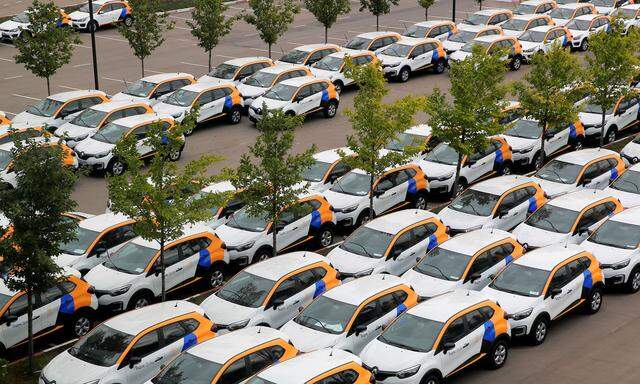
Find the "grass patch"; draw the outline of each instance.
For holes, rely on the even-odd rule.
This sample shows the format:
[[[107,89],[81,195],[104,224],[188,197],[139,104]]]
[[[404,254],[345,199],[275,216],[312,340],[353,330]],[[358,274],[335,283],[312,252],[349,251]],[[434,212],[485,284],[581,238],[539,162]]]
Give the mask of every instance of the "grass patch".
[[[20,384],[36,384],[41,370],[48,364],[48,362],[69,346],[66,346],[61,348],[40,354],[34,357],[34,369],[35,373],[32,375],[28,375],[28,361],[26,358],[17,362],[13,363],[7,367],[6,376],[0,378],[3,383]]]

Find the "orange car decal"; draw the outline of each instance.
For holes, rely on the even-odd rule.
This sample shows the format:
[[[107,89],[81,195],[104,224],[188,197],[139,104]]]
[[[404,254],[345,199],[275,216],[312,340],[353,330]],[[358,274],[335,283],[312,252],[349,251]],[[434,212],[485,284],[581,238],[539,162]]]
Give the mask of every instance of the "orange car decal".
[[[205,249],[199,250],[199,256],[198,267],[210,268],[215,262],[220,260],[224,260],[224,250],[222,246],[223,244],[222,240],[216,235],[211,235],[207,234],[207,238],[211,240],[211,244]]]
[[[74,290],[66,295],[62,296],[60,305],[59,312],[68,315],[72,315],[80,309],[83,308],[90,307],[92,303],[92,294],[88,292],[90,285],[84,281],[74,276],[71,276],[67,279],[76,285]]]

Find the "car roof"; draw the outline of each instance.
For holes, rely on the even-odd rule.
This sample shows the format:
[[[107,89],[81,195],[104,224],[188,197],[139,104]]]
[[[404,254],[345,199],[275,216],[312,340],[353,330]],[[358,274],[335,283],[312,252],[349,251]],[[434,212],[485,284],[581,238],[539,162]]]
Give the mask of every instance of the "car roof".
[[[512,19],[529,20],[540,18],[545,18],[549,16],[545,14],[517,14],[512,17]]]
[[[439,26],[445,24],[452,24],[453,22],[449,20],[427,20],[429,21],[424,21],[413,24],[416,26],[427,27]]]
[[[167,239],[166,244],[194,235],[201,233],[207,233],[214,234],[214,230],[210,227],[202,223],[195,223],[193,224],[187,224],[183,226],[182,231],[182,235],[177,238]],[[139,236],[130,241],[134,244],[153,249],[158,250],[160,249],[160,243],[154,240],[147,240]]]
[[[415,316],[440,322],[445,322],[458,313],[470,307],[488,300],[487,296],[477,291],[465,290],[456,290],[444,294],[438,295],[426,301],[420,303],[408,310],[407,313]]]
[[[640,9],[640,3],[636,3],[634,4],[627,4],[620,7],[621,8],[626,9],[630,9],[635,10]]]
[[[582,248],[572,244],[555,244],[535,249],[528,252],[516,259],[513,263],[534,268],[550,271],[554,269],[558,264],[584,251]]]
[[[196,83],[188,85],[180,89],[187,91],[190,91],[200,93],[204,91],[224,87],[233,87],[233,84],[230,82],[215,83],[207,82],[196,82]]]
[[[299,355],[293,358],[269,367],[262,371],[257,376],[278,384],[297,384],[306,383],[319,375],[349,363],[355,362],[360,365],[361,361],[358,357],[348,352],[338,349],[323,349]]]
[[[112,123],[126,127],[132,128],[139,125],[158,121],[162,119],[168,119],[173,121],[173,117],[167,114],[145,113],[146,114],[141,114],[122,118],[114,120]]]
[[[83,228],[94,231],[101,232],[108,228],[131,220],[128,216],[120,213],[113,213],[109,213],[99,214],[80,221],[77,225]]]
[[[392,36],[396,36],[400,35],[396,32],[386,31],[373,31],[375,32],[371,32],[361,33],[355,36],[368,39],[372,39],[377,38],[383,36],[389,36],[394,35]]]
[[[107,96],[104,92],[96,90],[78,90],[76,91],[71,91],[59,93],[48,96],[49,99],[57,101],[66,102],[75,99],[95,95]]]
[[[608,220],[611,221],[619,222],[636,225],[640,225],[640,206],[636,206],[622,211],[614,215]]]
[[[563,27],[556,25],[545,25],[536,27],[530,29],[531,31],[542,32],[546,32],[552,29],[561,28]],[[535,120],[527,118],[523,118],[522,120],[530,120],[535,121]]]
[[[103,324],[109,327],[134,336],[150,327],[179,316],[194,312],[204,315],[204,310],[196,304],[186,301],[181,300],[177,301],[168,301],[151,305],[132,311],[126,312],[106,320]]]
[[[600,14],[587,14],[576,17],[575,19],[580,20],[592,20],[599,17],[600,17],[604,16]]]
[[[368,222],[365,226],[379,231],[391,234],[396,234],[406,228],[414,224],[427,219],[439,217],[434,213],[429,211],[418,209],[405,209],[378,217]]]
[[[534,182],[534,181],[531,177],[519,175],[504,175],[506,176],[501,176],[484,180],[470,187],[471,189],[496,195],[500,195],[514,188],[524,184]]]
[[[497,8],[493,9],[485,9],[474,12],[474,14],[483,15],[492,15],[499,12],[511,12],[510,10],[503,8]]]
[[[235,66],[239,66],[246,65],[246,64],[258,61],[270,61],[272,60],[267,57],[259,56],[254,56],[250,57],[244,57],[231,59],[224,62],[224,64],[226,64]]]
[[[576,211],[581,211],[588,206],[609,197],[613,197],[611,194],[602,190],[592,189],[583,189],[556,197],[548,201],[547,204]]]
[[[265,67],[258,71],[259,72],[271,73],[278,74],[282,73],[286,71],[305,69],[306,69],[306,67],[301,65],[285,63],[286,64],[278,64],[273,66]]]
[[[328,163],[332,163],[340,159],[341,157],[338,151],[342,151],[345,155],[349,155],[353,153],[349,148],[345,147],[331,149],[315,153],[313,156],[315,160]]]
[[[245,268],[246,272],[271,280],[278,280],[289,273],[313,264],[320,262],[324,262],[328,264],[328,262],[324,256],[313,252],[297,251],[276,256]]]
[[[140,80],[146,81],[152,83],[158,83],[177,78],[192,77],[194,76],[188,73],[178,72],[172,72],[170,73],[164,73],[156,74],[144,77]]]
[[[425,124],[420,124],[411,127],[404,131],[404,132],[408,134],[412,134],[420,136],[430,136],[432,133],[432,129],[429,125]]]
[[[498,229],[484,228],[465,233],[460,234],[443,242],[439,247],[449,250],[467,255],[472,255],[487,246],[510,238],[515,239],[514,235],[508,232]]]
[[[462,23],[457,25],[457,29],[460,30],[468,31],[473,32],[479,32],[490,26],[484,25],[478,25],[466,24]]]
[[[110,101],[94,105],[89,108],[93,110],[107,112],[111,112],[120,108],[130,106],[145,105],[149,105],[145,102],[141,101],[121,100],[116,101]]]
[[[203,192],[215,193],[224,192],[235,191],[236,189],[233,185],[230,180],[226,180],[222,181],[210,184],[204,188],[203,187]]]
[[[287,79],[281,82],[280,83],[280,84],[293,86],[295,87],[299,87],[314,81],[318,81],[322,80],[314,76],[301,76],[299,77],[298,77]]]
[[[289,342],[289,337],[281,331],[269,327],[259,326],[254,327],[249,327],[237,330],[211,339],[189,349],[187,353],[207,360],[223,364],[235,356],[260,345],[279,339]]]
[[[522,5],[535,5],[547,3],[552,1],[548,0],[528,0],[520,3]]]
[[[340,47],[334,44],[316,43],[318,44],[308,44],[295,47],[294,50],[310,52],[314,51],[318,49],[327,48],[336,48],[340,51]]]
[[[554,159],[555,160],[566,162],[578,165],[584,165],[594,160],[617,153],[617,152],[608,149],[602,148],[588,148],[583,150],[569,152],[559,156]]]
[[[501,40],[506,39],[512,38],[512,37],[504,35],[487,35],[483,36],[477,37],[472,41],[477,41],[490,43]]]
[[[397,276],[382,274],[376,274],[363,277],[347,282],[328,291],[324,295],[328,297],[339,301],[357,306],[370,297],[378,293],[405,283],[403,279]]]
[[[439,40],[431,38],[419,38],[407,37],[403,37],[403,38],[395,43],[396,44],[406,45],[413,46],[424,43],[431,42],[440,42]]]
[[[558,8],[576,9],[580,8],[584,6],[587,6],[592,3],[581,3],[575,2],[577,3],[558,4]]]
[[[345,49],[345,50],[332,53],[328,56],[339,58],[343,58],[346,56],[353,56],[351,57],[367,54],[373,54],[373,52],[366,50],[361,50]]]

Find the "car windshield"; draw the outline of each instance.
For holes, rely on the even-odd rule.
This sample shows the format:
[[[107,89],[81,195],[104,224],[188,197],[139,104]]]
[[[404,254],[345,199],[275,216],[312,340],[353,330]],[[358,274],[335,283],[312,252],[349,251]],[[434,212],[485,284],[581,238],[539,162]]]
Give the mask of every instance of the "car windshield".
[[[26,12],[22,12],[12,17],[11,20],[18,23],[22,23],[26,24],[30,23],[28,14]]]
[[[451,203],[448,207],[454,210],[472,215],[485,217],[491,215],[496,204],[500,196],[472,189],[467,189]]]
[[[123,93],[134,96],[139,97],[148,97],[156,85],[157,84],[142,80],[138,80],[127,87]]]
[[[635,19],[636,15],[636,11],[635,9],[621,8],[617,8],[612,14],[613,17],[618,17],[624,19]]]
[[[635,194],[640,194],[640,172],[638,171],[629,170],[623,173],[614,181],[610,187],[614,189]]]
[[[302,176],[304,181],[315,182],[319,182],[323,180],[332,163],[324,162],[316,160],[312,165],[303,172]]]
[[[44,99],[37,103],[28,107],[26,110],[28,113],[40,116],[46,117],[50,117],[54,115],[64,103],[61,101],[53,100],[48,98]]]
[[[367,50],[372,40],[372,39],[365,38],[361,37],[353,37],[345,46],[345,48],[355,50]]]
[[[361,226],[352,233],[340,246],[340,248],[349,252],[362,256],[378,259],[382,258],[385,254],[394,237],[394,234],[380,231],[365,226]]]
[[[535,14],[536,12],[536,6],[528,4],[520,4],[513,10],[514,14]]]
[[[343,57],[326,56],[315,64],[316,68],[329,71],[339,71],[344,61]]]
[[[124,135],[128,132],[129,128],[127,127],[112,123],[108,123],[103,127],[96,132],[92,137],[95,140],[106,143],[111,144],[115,144],[124,137]]]
[[[525,32],[519,37],[519,41],[524,41],[538,43],[544,42],[546,36],[546,32],[545,32],[529,30]]]
[[[258,71],[251,76],[245,79],[244,84],[257,87],[266,88],[271,87],[278,75],[270,72]]]
[[[446,143],[440,143],[431,151],[426,154],[425,160],[428,161],[442,164],[451,165],[457,165],[459,158],[458,152],[453,148]]]
[[[12,142],[17,139],[18,140],[26,140],[30,138],[34,138],[41,137],[45,135],[45,131],[37,129],[28,129],[24,130],[18,131],[14,133],[10,133],[0,138],[0,145]]]
[[[129,274],[137,275],[142,274],[158,252],[159,250],[132,243],[127,243],[122,248],[112,255],[109,258],[104,264],[105,267],[110,269]]]
[[[80,226],[76,226],[75,233],[75,238],[67,243],[60,245],[60,250],[66,254],[75,255],[79,256],[84,254],[97,238],[100,234],[100,232],[95,231],[84,228]]]
[[[93,330],[86,336],[80,339],[73,347],[68,350],[69,354],[74,357],[90,364],[107,367],[113,366],[135,336],[113,329],[103,323]]]
[[[0,294],[0,309],[2,309],[12,298],[12,296],[4,294]]]
[[[505,132],[505,135],[522,138],[529,139],[539,139],[542,133],[542,128],[538,121],[519,119],[515,123],[510,129]]]
[[[246,271],[241,271],[225,284],[216,294],[216,296],[226,301],[246,307],[257,308],[263,304],[266,297],[272,289],[276,282],[250,273]]]
[[[303,312],[293,319],[296,323],[321,332],[333,334],[340,334],[346,331],[346,328],[356,310],[356,306],[351,304],[346,303],[323,295],[319,297],[306,307]]]
[[[280,83],[274,86],[274,87],[264,94],[265,98],[277,100],[282,101],[289,101],[292,99],[298,88],[294,86]]]
[[[333,186],[329,189],[334,192],[347,194],[357,196],[364,196],[368,194],[370,190],[370,177],[369,175],[357,172],[350,172],[341,178],[337,179]]]
[[[173,360],[168,367],[163,370],[158,376],[150,381],[154,384],[192,384],[211,383],[222,367],[221,364],[187,353],[183,353]]]
[[[413,270],[422,274],[443,280],[452,281],[457,281],[461,279],[472,256],[446,249],[441,247],[437,247],[427,254],[413,269]]]
[[[426,137],[419,135],[404,132],[397,135],[396,139],[393,140],[384,147],[389,150],[397,151],[402,152],[408,147],[418,147],[426,141]]]
[[[11,151],[5,150],[0,150],[0,170],[5,170],[11,162],[12,160]]]
[[[425,353],[431,350],[443,327],[444,323],[406,313],[393,322],[377,339],[384,343],[398,348],[411,350],[412,351]]]
[[[590,0],[589,2],[598,7],[615,7],[615,4],[616,0]]]
[[[564,4],[570,4],[575,3],[575,0],[558,0],[555,2],[559,5]]]
[[[257,376],[256,376],[252,378],[245,384],[278,384],[273,382],[262,378]]]
[[[89,4],[83,4],[78,10],[78,11],[86,13],[89,13]],[[95,5],[94,7],[94,10],[97,9]]]
[[[531,215],[526,221],[527,224],[533,227],[556,233],[563,233],[565,234],[570,232],[580,212],[556,206],[549,204],[545,204]]]
[[[384,55],[396,57],[404,57],[408,56],[409,52],[411,51],[412,47],[411,45],[400,44],[398,43],[394,43],[389,46],[382,52]]]
[[[224,63],[219,65],[210,72],[209,71],[208,76],[221,79],[233,79],[235,74],[240,67]]]
[[[489,15],[473,14],[467,18],[462,22],[466,24],[477,25],[482,25],[487,23],[489,19]]]
[[[309,52],[301,50],[292,50],[287,53],[281,57],[279,61],[295,64],[303,64],[309,54]]]
[[[573,184],[576,180],[582,168],[580,165],[578,165],[558,160],[552,160],[539,170],[534,176],[543,180],[566,184]]]
[[[573,19],[567,23],[566,26],[567,29],[574,30],[586,31],[589,30],[592,21],[588,20]]]
[[[502,24],[502,28],[508,30],[521,31],[525,30],[526,26],[527,26],[528,22],[527,20],[517,19],[512,19]]]
[[[611,220],[607,220],[589,237],[588,241],[590,242],[617,248],[633,250],[639,247],[640,243],[640,226],[638,225]]]
[[[414,25],[409,27],[401,34],[404,36],[418,38],[423,38],[425,37],[428,30],[428,28],[423,26]]]
[[[83,127],[90,128],[97,128],[101,123],[106,116],[107,112],[96,110],[89,108],[82,112],[71,121],[71,125],[72,124]]]
[[[562,8],[556,8],[552,10],[550,14],[549,14],[551,18],[556,19],[571,19],[573,16],[575,11],[574,9]]]
[[[536,297],[541,295],[549,275],[549,271],[513,263],[512,263],[501,272],[489,286],[494,289],[505,292],[521,296]]]
[[[267,218],[267,213],[260,215],[250,214],[246,209],[240,209],[231,215],[226,225],[233,228],[240,229],[253,232],[261,232],[265,230],[269,222]]]
[[[489,42],[483,41],[473,40],[465,45],[460,49],[465,52],[471,53],[473,52],[473,48],[475,45],[487,48],[489,47],[491,43]]]
[[[191,106],[196,98],[200,94],[197,92],[181,89],[180,89],[170,95],[164,102],[164,103],[177,106],[186,107]]]
[[[463,30],[460,30],[449,37],[449,41],[460,43],[467,43],[473,40],[476,36],[476,32],[467,31]]]

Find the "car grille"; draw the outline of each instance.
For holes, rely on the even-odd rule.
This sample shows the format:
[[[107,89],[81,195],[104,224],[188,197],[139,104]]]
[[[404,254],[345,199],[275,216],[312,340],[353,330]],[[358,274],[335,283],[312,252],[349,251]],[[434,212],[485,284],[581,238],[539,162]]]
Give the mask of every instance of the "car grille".
[[[40,376],[41,381],[45,384],[53,384],[53,382],[49,380],[43,375]]]
[[[363,363],[363,367],[373,373],[373,375],[377,381],[383,381],[391,377],[395,377],[397,376],[397,372],[389,371],[382,371],[377,369],[377,367],[369,367]]]
[[[77,152],[76,154],[78,157],[79,158],[83,160],[87,160],[92,157],[92,156],[83,152]]]
[[[630,164],[635,164],[634,158],[631,156],[624,154],[622,154],[622,157],[628,160]]]
[[[109,291],[103,290],[95,290],[95,293],[96,297],[100,298],[102,296],[108,295],[109,293]]]

